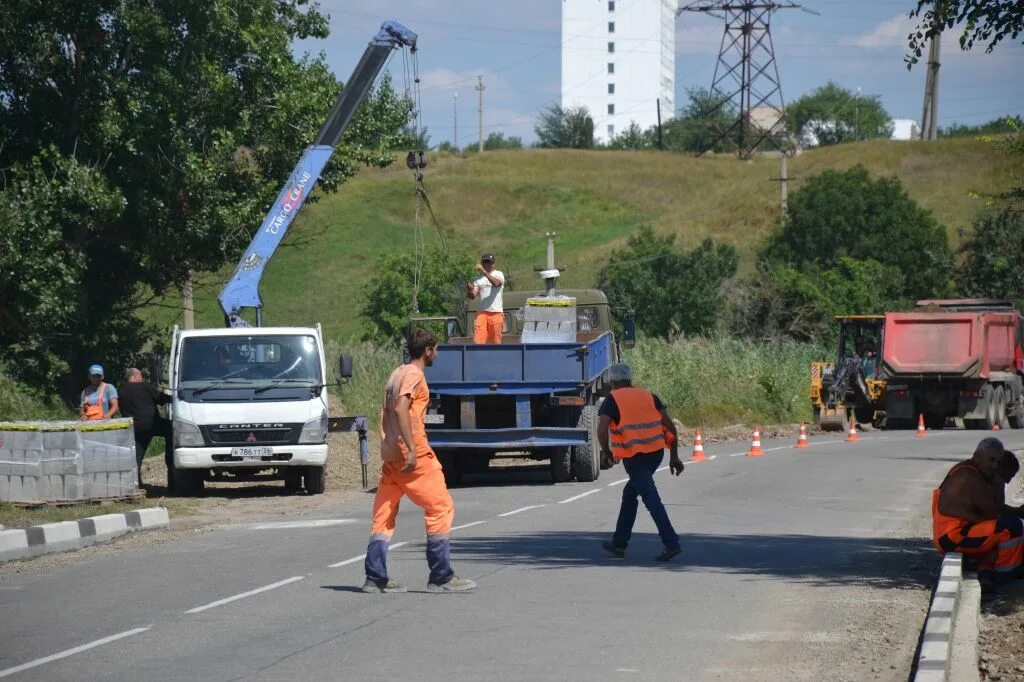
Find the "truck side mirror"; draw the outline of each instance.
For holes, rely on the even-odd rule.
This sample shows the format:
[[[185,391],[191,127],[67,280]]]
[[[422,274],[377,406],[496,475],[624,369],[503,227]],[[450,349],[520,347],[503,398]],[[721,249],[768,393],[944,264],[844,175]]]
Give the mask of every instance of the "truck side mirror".
[[[624,348],[631,348],[635,347],[636,340],[635,325],[635,311],[632,310],[628,310],[623,325],[623,329],[621,346]]]
[[[149,381],[152,385],[157,386],[163,382],[163,358],[162,354],[154,352],[149,354],[149,358],[148,373]]]
[[[347,353],[341,353],[339,360],[339,374],[341,378],[348,379],[353,376],[353,363],[352,356]]]

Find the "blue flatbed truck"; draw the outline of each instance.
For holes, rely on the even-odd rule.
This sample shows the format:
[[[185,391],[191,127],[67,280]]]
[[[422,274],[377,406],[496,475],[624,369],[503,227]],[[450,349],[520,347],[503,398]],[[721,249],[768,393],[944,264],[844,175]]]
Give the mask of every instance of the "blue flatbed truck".
[[[412,322],[445,321],[447,342],[440,345],[433,365],[425,370],[432,398],[426,419],[428,439],[441,461],[448,484],[458,484],[463,473],[485,472],[491,460],[502,453],[516,453],[539,461],[548,460],[554,482],[597,480],[602,466],[596,433],[598,405],[609,388],[603,378],[605,370],[619,359],[619,348],[611,328],[610,308],[604,293],[593,290],[563,290],[558,293],[577,299],[577,338],[575,342],[528,344],[519,342],[526,299],[538,293],[506,292],[503,344],[475,344],[465,335],[475,314],[471,308],[464,318],[416,318]],[[622,346],[631,347],[633,340],[632,320],[627,320]]]

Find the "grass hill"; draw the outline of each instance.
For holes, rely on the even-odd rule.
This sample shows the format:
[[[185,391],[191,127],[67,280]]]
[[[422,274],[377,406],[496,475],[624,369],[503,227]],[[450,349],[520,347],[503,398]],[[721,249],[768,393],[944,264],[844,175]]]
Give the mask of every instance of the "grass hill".
[[[534,288],[536,281],[532,266],[543,264],[546,232],[557,231],[557,260],[566,265],[562,286],[590,286],[609,251],[642,224],[651,224],[658,232],[676,234],[683,245],[691,247],[707,236],[737,245],[749,270],[756,250],[779,216],[779,159],[766,157],[742,162],[731,156],[698,158],[669,153],[554,150],[523,150],[461,155],[433,153],[424,177],[436,215],[446,230],[450,248],[476,255],[483,250],[494,251],[513,288]],[[304,208],[264,277],[265,324],[308,324],[321,321],[329,338],[342,342],[359,334],[363,286],[373,272],[377,255],[391,251],[411,252],[413,247],[414,187],[411,174],[400,161],[388,170],[366,169],[332,195]],[[802,180],[825,170],[863,164],[872,174],[898,177],[911,197],[935,215],[956,243],[957,233],[984,204],[970,193],[1003,189],[1014,164],[988,144],[970,138],[923,143],[874,141],[815,149],[789,161],[790,191],[799,188]],[[215,297],[230,269],[200,278],[195,296],[198,326],[222,325]],[[180,301],[168,300],[165,307],[154,308],[151,319],[168,326],[180,320]],[[440,241],[424,216],[427,243]]]

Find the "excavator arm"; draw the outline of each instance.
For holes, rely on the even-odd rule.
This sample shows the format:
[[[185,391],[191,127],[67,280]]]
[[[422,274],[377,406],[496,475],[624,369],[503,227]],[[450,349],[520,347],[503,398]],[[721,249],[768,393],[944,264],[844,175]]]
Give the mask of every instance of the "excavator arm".
[[[408,47],[415,52],[417,35],[397,22],[385,22],[378,33],[369,44],[312,144],[307,147],[243,255],[232,276],[220,293],[218,299],[228,326],[250,326],[240,315],[243,308],[256,308],[258,326],[262,320],[262,301],[259,290],[262,274],[284,237],[291,223],[314,186],[359,106],[371,90],[376,79],[394,48]]]

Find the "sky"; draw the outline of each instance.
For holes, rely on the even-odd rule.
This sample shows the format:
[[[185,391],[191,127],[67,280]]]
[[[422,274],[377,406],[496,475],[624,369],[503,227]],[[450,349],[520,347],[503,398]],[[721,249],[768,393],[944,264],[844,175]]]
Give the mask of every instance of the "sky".
[[[477,78],[484,77],[483,135],[496,131],[533,143],[538,112],[560,102],[561,0],[518,0],[509,3],[490,0],[320,0],[321,11],[330,16],[331,36],[325,40],[296,41],[295,52],[323,53],[335,76],[346,82],[370,38],[384,20],[396,20],[419,34],[420,112],[432,145],[455,139],[456,108],[458,145],[466,146],[479,135]],[[807,0],[804,6],[818,15],[799,9],[778,10],[772,18],[771,30],[784,99],[788,102],[830,81],[879,98],[892,117],[920,120],[925,76],[923,62],[908,72],[904,60],[906,36],[917,23],[905,16],[916,3],[912,0]],[[982,45],[964,53],[957,44],[958,29],[944,34],[939,86],[939,125],[980,123],[1005,115],[1024,114],[1024,44],[1006,39],[989,54]],[[723,20],[686,11],[676,19],[676,105],[685,104],[685,89],[711,86],[724,26]],[[396,88],[406,88],[403,63],[397,54],[390,64]]]

